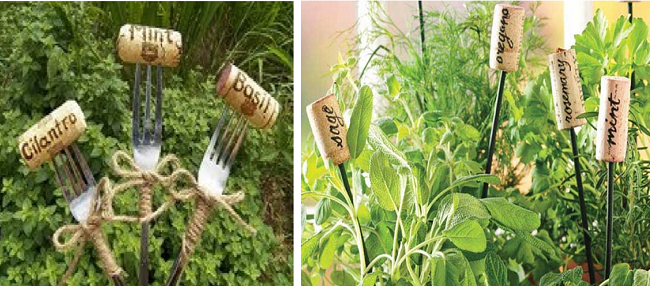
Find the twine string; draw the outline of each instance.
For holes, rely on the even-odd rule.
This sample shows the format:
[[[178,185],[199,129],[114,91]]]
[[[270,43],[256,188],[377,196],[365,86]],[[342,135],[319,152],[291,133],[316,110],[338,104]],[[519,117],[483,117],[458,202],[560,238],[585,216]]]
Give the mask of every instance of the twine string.
[[[183,249],[181,254],[189,258],[203,230],[207,224],[207,220],[212,211],[217,205],[221,207],[240,225],[254,235],[257,231],[242,219],[231,206],[244,200],[243,192],[239,191],[231,195],[211,195],[200,187],[192,174],[182,167],[177,157],[173,155],[167,155],[159,162],[154,171],[146,171],[139,168],[128,154],[122,151],[117,151],[112,157],[111,168],[115,174],[121,178],[123,182],[113,185],[107,177],[102,178],[97,185],[97,191],[91,205],[99,204],[99,209],[92,208],[92,212],[85,223],[63,225],[53,234],[53,243],[58,251],[76,250],[73,260],[58,285],[64,285],[73,272],[77,265],[86,241],[90,240],[95,247],[102,265],[102,269],[111,277],[124,273],[115,260],[101,231],[101,224],[109,222],[144,223],[157,218],[172,205],[179,201],[184,202],[196,197],[197,201],[197,207],[192,219],[189,223],[183,238]],[[141,189],[141,197],[147,197],[139,201],[139,216],[115,214],[113,207],[113,200],[115,196],[129,189]],[[153,195],[150,187],[157,184],[161,185],[167,193],[167,199],[154,211],[151,202]],[[65,242],[61,239],[65,236],[70,236]],[[167,175],[166,170],[172,170]]]

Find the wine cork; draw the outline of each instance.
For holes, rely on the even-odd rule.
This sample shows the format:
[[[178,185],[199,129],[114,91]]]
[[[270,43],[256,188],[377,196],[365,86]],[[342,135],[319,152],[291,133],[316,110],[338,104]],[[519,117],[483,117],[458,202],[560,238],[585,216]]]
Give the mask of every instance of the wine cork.
[[[583,95],[575,50],[570,49],[568,50],[558,49],[556,53],[548,55],[550,75],[551,79],[557,125],[560,130],[568,129],[586,124],[586,119],[582,118],[578,120],[577,116],[584,113]]]
[[[78,139],[84,131],[86,127],[85,116],[76,101],[71,100],[66,102],[46,116],[30,128],[18,138],[18,146],[21,156],[29,168],[34,169],[38,167],[44,162],[51,160],[55,155]]]
[[[630,80],[624,77],[610,76],[603,76],[601,79],[601,87],[599,113],[597,125],[596,152],[596,159],[601,161],[612,162],[622,162],[625,160],[627,143],[629,105],[630,101]]]
[[[120,28],[120,30],[117,44],[119,57],[125,62],[152,65],[159,65],[171,67],[178,66],[182,52],[182,37],[179,32],[167,29],[158,28],[126,24]]]
[[[490,66],[491,68],[508,72],[515,72],[518,68],[519,56],[523,31],[523,26],[524,8],[520,6],[501,4],[497,4],[494,11],[491,39],[490,56]]]
[[[231,107],[245,115],[253,126],[262,129],[269,128],[273,126],[280,110],[280,106],[276,99],[263,89],[244,72],[237,67],[231,64],[227,64],[221,71],[217,85],[217,92]]]
[[[347,129],[337,100],[335,94],[331,94],[321,98],[307,106],[306,110],[318,148],[324,161],[326,161],[331,158],[334,164],[338,165],[350,159],[350,155],[347,143]]]

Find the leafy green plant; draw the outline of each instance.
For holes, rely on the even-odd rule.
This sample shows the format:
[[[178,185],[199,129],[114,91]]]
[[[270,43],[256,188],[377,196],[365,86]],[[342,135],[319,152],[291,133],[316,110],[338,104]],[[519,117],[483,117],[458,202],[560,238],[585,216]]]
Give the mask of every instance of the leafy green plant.
[[[343,114],[349,116],[348,143],[353,158],[347,163],[355,197],[350,199],[343,188],[343,184],[331,164],[320,159],[312,144],[303,152],[302,199],[318,198],[313,224],[305,222],[301,252],[301,262],[304,268],[302,282],[314,284],[324,280],[337,285],[363,284],[400,285],[474,285],[491,281],[497,285],[517,284],[522,278],[506,267],[511,264],[499,256],[497,250],[503,247],[504,241],[493,238],[497,231],[509,233],[511,239],[504,243],[516,254],[524,247],[530,256],[549,261],[557,258],[555,250],[543,234],[531,235],[541,225],[537,214],[515,205],[501,197],[478,199],[472,195],[483,182],[499,185],[497,176],[482,174],[482,167],[472,159],[476,151],[467,147],[479,140],[479,131],[456,117],[451,118],[432,112],[425,113],[402,122],[389,118],[371,119],[373,92],[368,86],[359,86],[359,82],[351,77],[349,71],[357,60],[350,58],[339,62],[333,69],[336,80],[331,91],[341,99],[351,97],[342,95],[341,90],[354,90],[353,107],[344,109]],[[388,79],[384,92],[401,93],[401,87],[396,81]],[[363,251],[360,241],[365,241],[370,262],[362,261]],[[403,107],[408,116],[415,114],[406,103]]]
[[[113,55],[114,38],[99,30],[97,5],[85,3],[23,3],[3,5],[0,12],[0,129],[3,133],[0,142],[0,285],[56,285],[75,253],[56,252],[51,240],[52,234],[60,226],[74,222],[61,191],[55,184],[53,172],[47,164],[36,170],[30,170],[20,161],[15,139],[39,119],[67,100],[76,99],[84,112],[89,126],[78,142],[96,178],[109,175],[109,158],[117,150],[130,151],[130,86],[126,79],[130,79]],[[291,217],[282,203],[292,196],[292,181],[285,176],[292,170],[292,141],[293,135],[291,101],[293,90],[293,77],[288,66],[267,62],[250,61],[242,67],[284,105],[275,125],[271,131],[250,130],[233,169],[228,189],[245,191],[246,199],[235,209],[259,231],[251,237],[224,213],[215,211],[185,272],[183,284],[191,285],[231,284],[236,285],[285,285],[291,283]],[[189,70],[183,78],[165,69],[163,154],[176,154],[190,172],[196,173],[202,156],[223,105],[215,96],[215,77],[198,68]],[[168,275],[181,242],[181,236],[194,206],[178,204],[162,215],[152,226],[150,264],[152,285],[162,285]],[[128,224],[110,224],[102,227],[118,262],[130,274],[127,278],[127,285],[136,285],[140,227]],[[69,281],[69,285],[106,285],[108,281],[96,263],[97,259],[91,246],[87,246],[74,274]],[[115,199],[115,210],[136,213],[137,192],[133,190]],[[163,197],[156,197],[155,205],[159,204]],[[273,207],[282,208],[282,212],[272,211]]]
[[[648,131],[647,126],[649,113],[647,80],[650,75],[646,72],[650,59],[646,56],[650,51],[647,40],[649,27],[640,19],[634,19],[631,25],[624,16],[609,24],[602,11],[598,11],[583,33],[576,36],[575,47],[585,100],[586,114],[582,115],[589,123],[577,132],[589,220],[593,223],[590,230],[594,255],[597,264],[601,264],[605,256],[605,196],[606,164],[595,161],[595,147],[593,143],[596,136],[595,124],[599,100],[600,77],[604,75],[616,75],[629,77],[631,72],[635,70],[636,78],[630,107],[627,159],[624,163],[617,164],[616,171],[614,221],[616,232],[614,236],[614,261],[628,263],[637,268],[646,267],[650,261],[647,239],[642,222],[648,219],[650,214],[643,206],[648,203],[650,162],[641,155],[647,152]],[[522,141],[516,152],[524,164],[533,164],[532,175],[533,184],[527,195],[523,196],[516,190],[512,190],[509,195],[512,199],[542,214],[542,226],[550,235],[553,241],[558,241],[566,262],[573,260],[580,262],[585,261],[583,240],[579,223],[579,208],[573,170],[572,156],[567,133],[555,127],[554,113],[549,74],[546,72],[528,84],[521,109],[525,111],[519,120],[518,135]]]

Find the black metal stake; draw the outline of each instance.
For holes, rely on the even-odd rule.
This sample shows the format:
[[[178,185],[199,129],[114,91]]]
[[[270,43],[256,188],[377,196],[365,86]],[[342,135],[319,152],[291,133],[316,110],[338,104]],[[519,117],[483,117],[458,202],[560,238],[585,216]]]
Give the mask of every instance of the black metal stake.
[[[571,144],[572,146],[574,163],[575,167],[576,181],[579,197],[581,215],[583,232],[584,239],[586,251],[586,257],[588,265],[588,269],[590,281],[590,283],[595,283],[595,271],[593,263],[593,259],[591,249],[591,240],[588,227],[589,225],[587,218],[587,212],[582,181],[581,173],[581,169],[578,152],[576,134],[575,130],[572,128],[570,129],[571,139]]]
[[[500,112],[502,102],[503,92],[505,82],[506,72],[501,70],[499,77],[499,82],[497,94],[495,110],[494,111],[492,127],[488,150],[486,167],[485,174],[490,174],[491,170],[495,144],[497,128],[498,128]],[[488,194],[488,182],[484,183],[481,198],[486,198]]]
[[[614,179],[614,169],[615,167],[614,162],[608,162],[608,175],[607,198],[607,214],[606,237],[606,260],[605,275],[605,279],[609,278],[612,267],[612,252],[613,218],[613,195],[614,187],[613,189]]]
[[[348,180],[344,163],[342,163],[338,165],[340,174],[345,188],[348,196],[354,208],[354,201],[350,186]],[[359,230],[361,236],[360,238],[364,255],[364,257],[365,263],[362,263],[362,265],[368,266],[370,262],[366,246],[363,237],[363,233],[360,225],[357,218],[352,218],[353,223],[355,223]]]

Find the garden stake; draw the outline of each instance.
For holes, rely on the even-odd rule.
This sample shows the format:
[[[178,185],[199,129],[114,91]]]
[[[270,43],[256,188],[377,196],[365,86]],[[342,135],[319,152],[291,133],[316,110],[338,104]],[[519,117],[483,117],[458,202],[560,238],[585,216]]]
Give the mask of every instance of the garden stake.
[[[601,79],[601,87],[599,113],[597,125],[596,152],[596,159],[600,161],[608,162],[607,210],[606,243],[605,279],[609,278],[612,267],[613,206],[614,178],[615,162],[624,162],[626,154],[628,126],[628,119],[630,96],[630,80],[624,77],[610,76],[603,76]]]
[[[329,166],[329,159],[331,158],[333,163],[338,166],[340,175],[347,194],[353,207],[355,207],[353,195],[348,181],[347,174],[344,163],[351,158],[347,144],[347,131],[337,99],[334,94],[330,94],[319,99],[307,106],[306,110],[319,151],[326,166]],[[370,262],[361,227],[357,218],[352,217],[352,220],[360,238],[359,242],[363,252],[363,258],[361,264],[362,277],[366,268]]]
[[[548,55],[550,73],[557,125],[559,130],[563,130],[567,129],[570,131],[576,181],[579,198],[581,217],[581,223],[585,245],[589,276],[591,284],[595,282],[595,271],[591,249],[591,240],[589,232],[589,223],[587,219],[587,213],[581,174],[581,169],[577,145],[576,132],[574,128],[587,124],[586,118],[575,118],[585,112],[580,77],[575,50],[565,50],[558,48],[555,53]]]
[[[500,71],[499,76],[499,82],[491,132],[487,156],[487,161],[485,170],[485,174],[490,174],[491,172],[496,136],[498,126],[505,79],[507,72],[513,72],[518,69],[519,55],[523,30],[523,24],[524,8],[519,6],[503,4],[496,4],[494,12],[491,38],[490,57],[490,67]],[[486,198],[488,194],[488,183],[484,183],[481,197]]]
[[[221,69],[216,86],[217,94],[224,99],[229,106],[224,106],[221,116],[204,155],[198,173],[198,182],[203,192],[197,199],[196,209],[187,225],[183,238],[181,249],[172,267],[172,271],[166,286],[176,286],[207,224],[207,220],[216,206],[215,199],[221,196],[224,190],[237,154],[250,124],[261,129],[272,127],[279,113],[279,102],[263,89],[245,73],[232,64],[227,64]],[[230,108],[237,110],[230,113]]]
[[[96,189],[95,179],[75,141],[85,132],[86,124],[84,114],[76,101],[67,101],[24,133],[18,138],[20,154],[30,169],[38,168],[42,163],[49,161],[54,168],[57,180],[73,216],[83,230],[83,239],[91,240],[102,263],[101,267],[115,285],[121,286],[125,284],[121,276],[122,268],[117,264],[101,231],[102,219],[98,219],[96,215],[99,195]],[[74,261],[69,267],[59,284],[64,284],[76,266]]]
[[[162,136],[162,66],[178,66],[182,47],[181,33],[169,30],[128,24],[121,27],[118,42],[118,54],[123,61],[136,64],[135,79],[133,90],[132,129],[132,139],[135,163],[140,168],[146,171],[153,171],[160,157]],[[141,223],[141,235],[138,285],[143,286],[149,285],[148,278],[148,271],[149,222],[145,221]],[[139,207],[140,217],[147,217],[152,211],[152,193],[150,185],[143,185],[140,191]],[[150,108],[151,98],[151,73],[152,65],[157,65],[155,120],[153,134],[151,128]],[[144,125],[140,126],[140,101],[139,94],[141,78],[140,69],[140,64],[146,64],[145,105]]]

